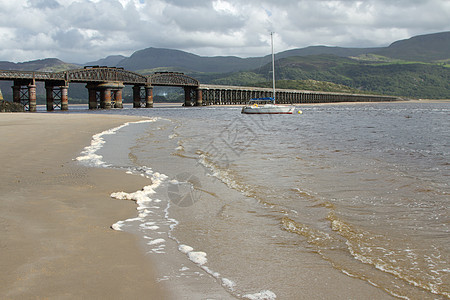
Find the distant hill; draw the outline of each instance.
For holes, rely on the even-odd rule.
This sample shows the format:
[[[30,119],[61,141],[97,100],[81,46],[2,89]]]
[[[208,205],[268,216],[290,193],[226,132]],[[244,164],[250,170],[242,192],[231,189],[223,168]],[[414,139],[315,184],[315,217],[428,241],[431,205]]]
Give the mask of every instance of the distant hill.
[[[135,71],[165,67],[168,68],[176,68],[181,71],[210,72],[217,72],[222,73],[250,69],[254,67],[254,61],[257,59],[245,59],[231,56],[225,57],[218,56],[212,57],[204,57],[178,50],[158,48],[147,48],[134,53],[128,58],[126,58],[119,62],[116,66],[126,68],[124,69]]]
[[[348,57],[357,56],[370,53],[374,53],[384,48],[346,48],[340,47],[318,46],[311,46],[305,48],[288,50],[277,54],[277,58],[285,58],[295,56],[300,56],[321,55],[326,54],[333,55],[341,57]]]
[[[0,69],[7,70],[32,71],[40,71],[55,72],[78,68],[81,66],[73,64],[66,63],[56,58],[47,58],[45,59],[37,60],[26,62],[17,63],[7,62],[0,62]]]
[[[345,86],[353,90],[368,91],[373,93],[418,98],[450,99],[450,66],[428,63],[398,62],[383,63],[357,60],[333,55],[314,55],[304,57],[298,56],[285,58],[277,60],[275,70],[277,81],[277,87],[282,88],[289,82],[290,88],[308,89],[316,90],[317,84],[304,85],[313,81],[328,82]],[[214,79],[209,83],[213,84],[263,86],[270,87],[270,78],[271,64],[255,70],[228,74]],[[338,89],[345,90],[341,87],[331,86],[334,90]]]
[[[103,59],[97,60],[99,61],[88,62],[82,65],[87,66],[117,66],[117,64],[125,59],[126,59],[126,57],[122,55],[112,55],[114,56],[109,56]]]
[[[380,49],[374,52],[373,53],[393,58],[411,61],[432,62],[442,60],[450,60],[450,31],[448,32],[444,32],[432,34],[416,36],[409,39],[397,41],[391,44],[389,47]]]
[[[119,60],[120,56],[110,57],[94,62],[90,62],[91,65],[104,65],[120,67],[134,71],[139,71],[163,68],[185,72],[223,73],[252,70],[270,62],[270,55],[262,57],[242,58],[231,56],[218,56],[210,57],[200,56],[179,50],[156,48],[147,48],[142,50],[137,51],[130,56]],[[372,54],[383,56],[394,59],[399,59],[426,62],[450,59],[450,32],[439,33],[417,36],[407,40],[398,41],[392,44],[388,47],[368,48],[354,48],[319,46],[312,46],[304,48],[287,50],[276,54],[276,59],[298,56],[323,55],[324,54],[333,55],[341,57],[354,57]]]

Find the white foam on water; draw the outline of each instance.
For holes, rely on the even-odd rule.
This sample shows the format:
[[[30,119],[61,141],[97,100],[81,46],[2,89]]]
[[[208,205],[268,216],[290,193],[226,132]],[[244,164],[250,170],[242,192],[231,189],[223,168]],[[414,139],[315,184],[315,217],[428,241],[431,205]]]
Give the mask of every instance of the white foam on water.
[[[264,290],[254,294],[249,294],[242,296],[245,298],[252,300],[271,300],[276,299],[276,294],[269,290]]]
[[[122,229],[121,229],[124,223],[124,221],[119,221],[111,225],[111,228],[114,230],[118,231],[122,231]]]
[[[190,260],[199,265],[203,265],[207,263],[207,257],[206,259],[207,254],[205,252],[197,251],[192,251],[188,253],[188,256]]]
[[[107,130],[97,134],[93,135],[90,145],[84,148],[84,149],[81,153],[81,155],[76,158],[77,161],[84,162],[90,165],[98,167],[106,167],[111,166],[103,161],[103,156],[96,154],[96,152],[102,148],[105,143],[104,136],[108,135],[112,135],[117,133],[117,131],[131,124],[148,123],[154,122],[159,118],[154,118],[135,122],[128,122],[121,125],[117,127]]]
[[[185,245],[179,245],[179,251],[185,254],[186,254],[194,250],[192,247]]]
[[[151,245],[155,245],[160,244],[165,242],[167,240],[160,238],[147,242],[149,243],[146,244]]]
[[[186,254],[187,258],[198,266],[207,274],[213,277],[226,289],[230,292],[236,294],[236,283],[228,278],[222,278],[220,273],[214,271],[206,266],[208,261],[206,252],[200,251],[194,251],[194,248],[180,243],[171,233],[178,224],[177,220],[169,217],[170,202],[168,202],[165,209],[157,205],[164,201],[160,199],[153,198],[157,191],[155,190],[168,180],[168,176],[154,171],[149,167],[144,166],[127,170],[126,174],[144,177],[150,179],[151,184],[144,186],[141,190],[129,193],[124,191],[120,191],[111,193],[110,197],[120,200],[126,200],[135,201],[137,205],[138,216],[130,219],[119,221],[111,225],[111,228],[118,231],[123,231],[128,223],[140,223],[138,227],[140,231],[144,232],[144,239],[147,240],[146,245],[156,247],[146,253],[164,254],[167,240],[161,236],[166,236],[179,244],[178,249],[182,253]],[[104,136],[115,134],[121,129],[132,123],[126,123],[113,129],[107,130],[93,136],[90,146],[85,147],[81,154],[76,160],[97,167],[110,167],[112,166],[103,161],[103,157],[95,153],[102,148],[105,143]],[[275,299],[276,295],[272,291],[264,290],[259,293],[246,295],[244,298],[253,299]],[[140,121],[135,123],[155,122],[158,118]],[[162,230],[157,231],[162,226],[169,226],[167,231]],[[149,220],[149,216],[155,216],[154,222]],[[188,271],[189,267],[183,267],[180,271]],[[177,180],[172,180],[171,184],[179,184]],[[174,135],[169,137],[171,140],[177,136]],[[165,215],[162,215],[157,211],[163,211]],[[200,276],[205,275],[200,272],[196,272]],[[176,150],[183,150],[182,147]],[[164,278],[160,280],[168,280]]]
[[[234,289],[234,288],[236,285],[236,283],[226,278],[222,278],[222,285],[229,289]]]

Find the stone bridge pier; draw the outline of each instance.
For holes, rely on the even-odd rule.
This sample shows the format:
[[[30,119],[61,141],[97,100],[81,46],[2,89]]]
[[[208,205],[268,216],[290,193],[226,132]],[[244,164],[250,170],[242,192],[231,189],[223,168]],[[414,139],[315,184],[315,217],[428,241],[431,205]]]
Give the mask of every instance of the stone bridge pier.
[[[133,85],[133,108],[142,108],[140,107],[152,108],[153,106],[153,86],[149,85],[146,85],[143,87],[139,85],[135,85],[134,87]]]
[[[104,109],[119,108],[123,108],[123,102],[122,97],[124,85],[122,82],[106,82],[102,83],[90,83],[86,85],[89,95],[89,109],[95,109],[100,108]]]
[[[27,109],[32,112],[36,111],[36,84],[34,79],[27,80],[14,80],[14,83],[12,87],[13,91],[13,102],[22,104]]]
[[[46,97],[46,105],[47,111],[53,111],[57,106],[62,110],[68,110],[68,89],[69,87],[67,83],[63,82],[57,82],[45,81]]]
[[[196,87],[186,87],[184,88],[185,94],[185,99],[184,106],[201,106],[203,105],[202,96],[202,90]]]

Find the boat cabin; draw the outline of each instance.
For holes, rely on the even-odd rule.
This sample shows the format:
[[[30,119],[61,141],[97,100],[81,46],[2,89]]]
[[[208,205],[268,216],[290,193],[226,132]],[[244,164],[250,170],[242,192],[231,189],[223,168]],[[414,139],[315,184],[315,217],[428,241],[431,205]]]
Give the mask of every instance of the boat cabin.
[[[263,98],[253,98],[249,100],[248,104],[249,106],[256,105],[260,105],[273,104],[275,103],[275,99],[271,97],[265,97]]]

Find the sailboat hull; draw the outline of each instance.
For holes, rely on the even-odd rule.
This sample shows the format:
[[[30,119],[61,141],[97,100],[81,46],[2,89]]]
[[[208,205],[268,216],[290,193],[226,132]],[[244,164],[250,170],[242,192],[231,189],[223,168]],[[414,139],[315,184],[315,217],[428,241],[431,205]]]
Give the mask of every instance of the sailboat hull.
[[[287,106],[269,105],[255,106],[249,105],[243,107],[241,113],[248,114],[293,114],[295,107],[293,106]]]

